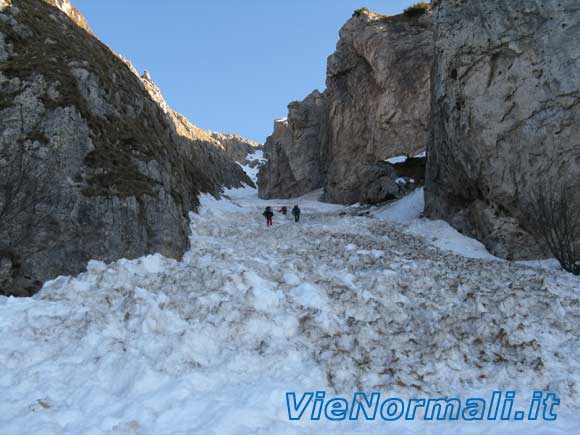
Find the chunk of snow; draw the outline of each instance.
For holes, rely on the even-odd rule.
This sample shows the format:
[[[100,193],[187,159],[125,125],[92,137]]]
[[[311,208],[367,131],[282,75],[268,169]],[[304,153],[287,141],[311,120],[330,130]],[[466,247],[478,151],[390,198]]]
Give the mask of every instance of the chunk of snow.
[[[402,156],[397,156],[386,159],[385,162],[392,164],[398,164],[406,162],[408,158],[408,156],[404,155],[400,155]]]
[[[292,289],[292,294],[295,300],[302,305],[306,307],[314,308],[322,310],[326,307],[328,303],[328,299],[324,291],[317,287],[313,285],[308,283],[304,283],[299,286]]]

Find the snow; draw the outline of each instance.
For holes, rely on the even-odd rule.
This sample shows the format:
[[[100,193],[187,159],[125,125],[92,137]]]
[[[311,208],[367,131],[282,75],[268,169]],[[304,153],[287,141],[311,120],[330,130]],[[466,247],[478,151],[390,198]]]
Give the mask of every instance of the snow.
[[[265,164],[266,160],[264,154],[262,150],[256,150],[255,152],[246,156],[246,160],[248,164],[244,165],[238,162],[238,163],[242,168],[251,180],[255,183],[257,182],[258,175],[261,165]],[[257,161],[256,160],[260,163],[253,167],[249,165],[249,162]]]
[[[408,158],[408,156],[404,155],[400,155],[402,156],[397,156],[384,160],[388,163],[394,164],[398,164],[406,162]]]
[[[409,156],[405,155],[399,155],[401,156],[396,156],[386,159],[385,162],[392,164],[396,164],[405,163],[409,158]],[[415,155],[414,154],[413,158],[426,158],[426,152],[422,152]]]
[[[447,222],[439,220],[432,220],[421,218],[424,207],[424,189],[421,188],[393,204],[384,207],[373,213],[376,218],[384,220],[391,223],[404,225],[404,229],[407,233],[422,237],[430,243],[438,248],[470,258],[497,260],[497,257],[490,254],[482,243],[476,240],[462,234],[450,226]]]
[[[263,150],[256,150],[254,153],[250,154],[246,157],[246,160],[250,161],[257,160],[261,162],[261,163],[265,163],[266,161]]]
[[[419,218],[423,211],[424,207],[424,193],[423,189],[418,189],[400,200],[388,205],[373,213],[375,217],[392,223],[403,224],[413,221]]]
[[[452,251],[481,252],[447,227],[420,219],[423,193],[419,191],[369,217],[356,215],[357,209],[319,203],[320,190],[290,201],[262,201],[250,188],[227,191],[228,200],[202,196],[200,213],[192,216],[191,249],[180,262],[157,255],[106,264],[92,260],[84,274],[49,281],[33,299],[0,298],[0,433],[5,434],[227,434],[394,433],[421,434],[458,433],[575,433],[580,425],[580,349],[577,332],[580,328],[579,279],[559,271],[481,258],[463,258]],[[558,423],[445,423],[425,422],[365,423],[289,422],[286,411],[285,392],[323,390],[349,395],[361,389],[402,397],[452,395],[467,397],[507,388],[526,394],[534,388],[558,392],[563,404]],[[266,204],[275,208],[298,203],[304,212],[300,225],[276,213],[273,228],[266,229],[261,213]]]

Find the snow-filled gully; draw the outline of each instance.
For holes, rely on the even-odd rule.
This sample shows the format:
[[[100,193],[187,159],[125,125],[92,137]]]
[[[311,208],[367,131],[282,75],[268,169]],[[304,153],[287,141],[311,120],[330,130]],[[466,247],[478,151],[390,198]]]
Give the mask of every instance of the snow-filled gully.
[[[274,228],[266,229],[260,211],[265,202],[244,198],[232,202],[205,199],[202,214],[192,216],[192,248],[180,262],[157,255],[131,261],[124,260],[108,265],[95,261],[79,277],[63,277],[51,282],[33,299],[0,299],[0,389],[0,426],[6,434],[192,433],[209,434],[358,433],[441,433],[459,423],[380,423],[288,422],[284,392],[325,390],[333,394],[351,395],[356,391],[378,391],[398,397],[460,396],[515,388],[523,396],[535,389],[557,392],[562,400],[562,415],[571,415],[580,408],[580,304],[578,279],[557,271],[538,269],[496,260],[464,258],[441,250],[395,226],[347,209],[305,201],[303,222],[295,224],[277,213]],[[542,433],[543,426],[507,423],[485,426],[502,433]],[[571,423],[560,422],[563,433],[578,422],[571,417]]]

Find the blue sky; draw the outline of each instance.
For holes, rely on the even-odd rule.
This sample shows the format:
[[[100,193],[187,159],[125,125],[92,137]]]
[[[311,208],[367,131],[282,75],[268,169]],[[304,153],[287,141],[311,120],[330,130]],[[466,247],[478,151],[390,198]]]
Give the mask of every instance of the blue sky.
[[[286,116],[288,102],[302,99],[314,89],[324,89],[327,56],[333,52],[338,40],[338,31],[355,9],[365,6],[374,11],[386,14],[397,14],[414,1],[408,0],[293,0],[289,1],[269,0],[97,0],[72,0],[73,4],[85,15],[96,35],[114,50],[130,60],[140,72],[147,68],[161,89],[169,104],[201,128],[229,133],[237,133],[262,143],[272,130],[273,119]]]

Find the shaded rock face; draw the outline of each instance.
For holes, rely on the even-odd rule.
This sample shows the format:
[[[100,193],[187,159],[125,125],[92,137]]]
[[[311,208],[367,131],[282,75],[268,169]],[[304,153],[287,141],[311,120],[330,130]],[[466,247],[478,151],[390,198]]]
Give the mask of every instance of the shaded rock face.
[[[433,85],[433,135],[430,147],[426,191],[426,212],[429,217],[445,219],[457,228],[478,237],[496,255],[515,259],[541,256],[542,251],[528,231],[533,218],[529,214],[531,197],[541,179],[577,180],[580,173],[580,77],[580,4],[575,0],[548,0],[540,2],[524,2],[509,0],[500,3],[481,0],[441,0],[434,3],[435,42],[436,46]]]
[[[376,163],[397,155],[414,155],[426,148],[430,126],[430,74],[432,66],[432,22],[429,14],[418,17],[397,16],[387,17],[362,10],[342,27],[336,52],[329,58],[327,76],[328,126],[324,147],[328,157],[325,187],[325,199],[330,202],[349,204],[363,200],[368,194],[365,186],[389,176],[389,170],[379,171]],[[379,202],[382,198],[373,195],[373,202]]]
[[[310,190],[325,187],[325,201],[348,204],[363,202],[375,203],[391,199],[395,184],[395,173],[391,165],[383,164],[386,158],[401,155],[414,155],[425,149],[430,127],[430,74],[432,67],[432,27],[430,14],[414,17],[401,16],[387,17],[361,9],[341,30],[337,51],[328,59],[327,88],[323,95],[316,92],[302,102],[291,104],[287,127],[276,125],[276,131],[268,140],[265,150],[269,160],[260,173],[259,184],[260,195],[264,198],[287,198],[301,195]]]
[[[318,91],[314,91],[304,101],[291,103],[288,107],[289,111],[287,120],[276,120],[274,126],[274,133],[266,141],[264,148],[265,155],[268,161],[261,169],[258,178],[259,196],[264,199],[279,198],[285,199],[299,196],[322,187],[323,181],[321,138],[324,134],[325,124],[325,103],[324,96]]]
[[[74,274],[83,270],[90,259],[110,261],[122,258],[133,258],[155,252],[178,259],[189,246],[189,212],[196,209],[199,192],[218,194],[221,188],[214,174],[226,171],[210,157],[198,157],[196,148],[177,134],[176,127],[151,97],[138,77],[107,47],[72,21],[68,16],[45,2],[34,0],[14,0],[9,4],[5,2],[0,11],[0,189],[0,294],[31,295],[48,279],[64,274]]]

